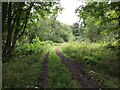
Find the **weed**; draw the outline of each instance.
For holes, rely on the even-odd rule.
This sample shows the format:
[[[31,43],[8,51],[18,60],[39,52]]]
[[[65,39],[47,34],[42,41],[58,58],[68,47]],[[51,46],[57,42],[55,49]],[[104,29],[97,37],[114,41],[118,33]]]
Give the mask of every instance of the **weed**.
[[[55,51],[52,51],[50,55],[49,66],[48,70],[49,68],[48,82],[48,87],[51,88],[79,88],[80,87],[76,82],[72,80],[69,72],[66,67],[62,64],[60,59],[55,53]]]
[[[101,82],[103,86],[101,87],[118,87],[119,85],[117,81],[116,80],[118,77],[118,64],[117,64],[118,62],[117,57],[118,59],[117,53],[118,52],[113,49],[109,49],[108,46],[109,45],[110,47],[110,44],[103,43],[105,44],[99,43],[82,43],[73,42],[66,44],[66,46],[61,47],[61,51],[68,57],[73,59],[71,60],[76,60],[84,63],[88,69],[93,70],[99,74],[99,77],[102,77],[102,80],[105,82]],[[108,80],[105,78],[109,76],[110,78],[114,78],[116,79]],[[111,82],[113,84],[110,84]],[[110,83],[108,83],[109,81]]]

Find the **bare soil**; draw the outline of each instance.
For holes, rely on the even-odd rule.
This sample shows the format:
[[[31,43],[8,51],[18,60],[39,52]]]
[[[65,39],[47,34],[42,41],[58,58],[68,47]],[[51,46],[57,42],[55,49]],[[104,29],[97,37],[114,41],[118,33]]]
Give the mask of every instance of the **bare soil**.
[[[44,61],[42,63],[42,70],[39,77],[37,84],[37,88],[47,88],[47,84],[48,80],[47,82],[48,70],[48,64],[49,60],[48,59],[49,55],[49,51],[45,54],[44,59]]]
[[[81,88],[100,88],[100,86],[101,86],[99,82],[95,80],[96,79],[89,74],[88,73],[87,69],[85,69],[85,66],[81,63],[74,60],[72,60],[66,57],[60,52],[58,48],[56,48],[56,53],[61,59],[63,65],[64,63],[70,72],[73,80],[76,80],[80,85],[81,86],[83,87]]]

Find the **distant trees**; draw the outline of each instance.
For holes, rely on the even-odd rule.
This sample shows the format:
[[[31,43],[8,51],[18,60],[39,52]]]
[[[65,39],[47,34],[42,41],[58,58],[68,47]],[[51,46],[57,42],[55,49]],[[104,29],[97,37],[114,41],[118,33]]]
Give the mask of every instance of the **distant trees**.
[[[3,54],[2,52],[3,57],[8,56],[14,51],[17,41],[23,36],[24,36],[27,30],[25,29],[29,26],[28,24],[29,20],[35,20],[35,18],[37,19],[34,15],[33,17],[33,13],[37,13],[38,14],[42,17],[47,17],[51,15],[52,14],[56,15],[59,9],[59,2],[57,1],[55,2],[3,2],[2,5],[2,34],[3,38],[2,42],[3,46],[2,45],[3,49]]]
[[[72,31],[75,36],[80,36],[79,27],[79,23],[75,22],[77,23],[74,23],[72,27]]]
[[[31,40],[35,38],[36,36],[39,37],[40,40],[43,41],[49,40],[54,42],[61,43],[59,42],[64,42],[65,40],[65,42],[69,41],[70,37],[72,36],[72,32],[70,31],[72,31],[70,26],[63,24],[58,21],[54,18],[54,20],[51,16],[51,18],[46,18],[42,19],[44,18],[39,18],[39,21],[36,22],[36,26],[35,24],[31,26],[31,30],[32,28],[33,32],[31,32],[31,36],[30,34],[29,37]]]

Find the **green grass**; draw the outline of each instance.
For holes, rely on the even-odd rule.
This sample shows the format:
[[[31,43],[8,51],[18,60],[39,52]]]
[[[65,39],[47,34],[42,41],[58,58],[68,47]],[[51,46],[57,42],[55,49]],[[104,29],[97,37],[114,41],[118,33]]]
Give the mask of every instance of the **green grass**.
[[[101,83],[103,88],[106,87],[116,88],[120,86],[120,85],[117,79],[118,79],[118,61],[117,50],[113,50],[109,48],[105,47],[107,46],[107,44],[99,43],[83,43],[73,42],[71,43],[66,43],[65,45],[61,46],[61,51],[68,57],[74,59],[72,60],[76,60],[84,63],[88,69],[93,71],[97,74],[95,74],[96,79],[100,80]]]
[[[35,87],[36,82],[39,76],[39,74],[41,70],[40,71],[41,67],[41,64],[40,64],[42,60],[42,58],[38,57],[37,58],[33,55],[29,55],[29,56],[18,58],[16,58],[16,60],[8,62],[9,63],[3,63],[3,88],[22,88]]]
[[[2,72],[3,74],[3,81],[2,79],[3,83],[2,84],[3,88],[35,88],[36,82],[38,81],[39,75],[41,71],[41,63],[43,60],[43,58],[46,52],[51,48],[56,45],[58,44],[55,44],[51,43],[53,44],[43,43],[41,42],[40,46],[39,44],[32,45],[36,46],[36,47],[31,48],[31,45],[27,47],[25,46],[19,47],[18,47],[16,51],[18,52],[17,54],[13,54],[11,57],[3,59],[6,61],[2,66],[3,68]],[[31,50],[35,52],[29,53]],[[26,47],[25,51],[24,49]],[[37,46],[35,45],[39,45]]]
[[[39,75],[41,71],[41,63],[43,60],[44,54],[48,51],[50,50],[49,63],[49,65],[48,70],[49,68],[48,77],[48,87],[51,88],[79,88],[80,86],[74,81],[71,78],[70,72],[68,70],[65,66],[66,65],[61,64],[61,60],[60,59],[55,53],[55,48],[56,46],[60,46],[61,47],[61,51],[68,57],[73,59],[84,63],[89,71],[89,73],[93,75],[98,80],[101,82],[103,89],[104,87],[108,87],[115,88],[120,87],[120,85],[118,81],[118,58],[116,54],[118,52],[115,50],[113,50],[109,48],[107,48],[107,44],[95,43],[79,43],[75,42],[58,44],[57,43],[47,42],[41,42],[39,46],[38,42],[37,44],[30,44],[32,45],[18,47],[16,51],[17,52],[14,56],[14,54],[10,57],[6,59],[2,59],[6,62],[2,64],[3,68],[2,73],[3,80],[2,87],[5,88],[28,88],[32,87],[34,88],[38,79]]]
[[[62,64],[60,58],[56,55],[55,50],[54,48],[53,48],[50,53],[49,59],[49,63],[48,70],[49,70],[48,77],[48,87],[51,88],[79,88],[80,86],[75,82],[77,81],[73,81],[71,78],[70,72],[68,70],[65,66],[65,65]]]

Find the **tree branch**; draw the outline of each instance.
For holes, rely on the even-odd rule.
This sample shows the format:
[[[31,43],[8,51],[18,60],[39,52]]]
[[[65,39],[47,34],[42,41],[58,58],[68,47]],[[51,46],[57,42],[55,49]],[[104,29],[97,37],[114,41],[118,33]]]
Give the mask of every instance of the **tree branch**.
[[[26,14],[25,20],[23,24],[23,26],[22,24],[20,31],[23,27],[23,30],[19,36],[17,37],[19,38],[24,34],[27,24],[29,17],[31,9],[34,4],[33,1],[31,4],[30,2],[30,7],[27,13]]]

